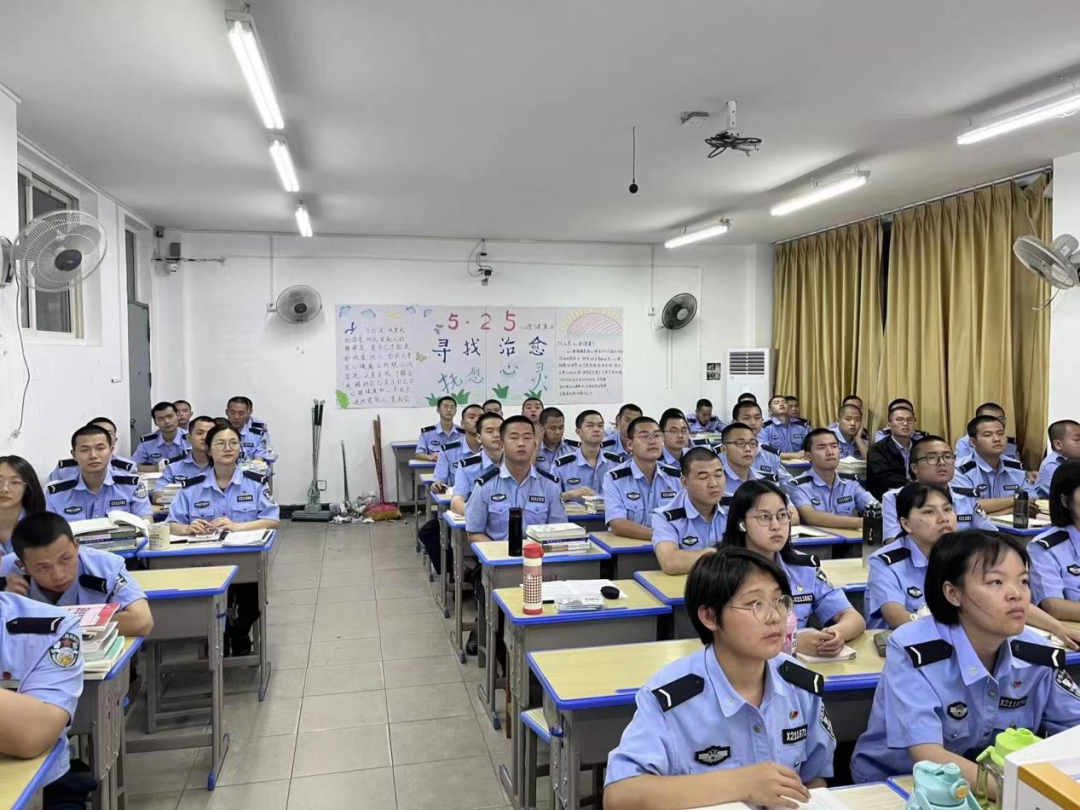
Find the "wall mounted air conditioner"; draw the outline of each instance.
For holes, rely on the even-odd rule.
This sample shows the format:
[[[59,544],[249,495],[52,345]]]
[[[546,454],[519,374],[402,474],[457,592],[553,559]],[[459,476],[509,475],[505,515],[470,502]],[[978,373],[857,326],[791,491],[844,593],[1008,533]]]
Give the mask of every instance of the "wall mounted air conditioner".
[[[772,392],[772,348],[757,348],[755,349],[736,349],[728,351],[726,373],[726,389],[727,405],[723,417],[725,421],[729,419],[740,394],[749,392],[755,395],[766,418],[768,413],[768,401]]]

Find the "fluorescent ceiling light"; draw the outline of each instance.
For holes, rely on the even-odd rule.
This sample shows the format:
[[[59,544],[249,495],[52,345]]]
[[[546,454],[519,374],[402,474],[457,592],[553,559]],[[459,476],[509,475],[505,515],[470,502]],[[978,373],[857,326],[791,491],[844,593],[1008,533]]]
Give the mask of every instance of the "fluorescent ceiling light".
[[[730,222],[726,220],[722,220],[719,224],[680,235],[665,242],[665,247],[669,249],[677,248],[682,246],[714,237],[719,236],[727,232],[730,226]]]
[[[299,191],[299,182],[287,144],[284,138],[278,137],[272,140],[269,148],[271,156],[285,191],[294,193]]]
[[[772,216],[781,216],[814,205],[865,185],[870,175],[868,171],[860,172],[818,185],[811,191],[791,198],[774,206],[769,210]]]
[[[284,123],[280,107],[278,103],[269,71],[250,14],[226,12],[229,40],[255,103],[264,126],[269,129],[284,129]]]
[[[313,231],[308,210],[304,204],[301,203],[296,206],[295,215],[297,223],[301,236],[306,237],[313,237]]]
[[[1069,94],[1010,115],[980,127],[972,129],[958,136],[956,140],[958,145],[968,145],[1045,121],[1052,118],[1068,116],[1080,110],[1080,93],[1073,92]]]

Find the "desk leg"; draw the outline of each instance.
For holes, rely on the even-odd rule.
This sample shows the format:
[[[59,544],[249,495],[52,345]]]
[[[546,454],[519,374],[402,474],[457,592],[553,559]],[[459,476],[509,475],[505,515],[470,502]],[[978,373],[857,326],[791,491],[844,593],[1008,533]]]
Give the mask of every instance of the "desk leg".
[[[259,618],[257,623],[259,664],[258,669],[259,688],[258,697],[260,702],[264,700],[271,676],[271,663],[268,658],[268,619],[267,615],[268,593],[268,552],[264,551],[258,555],[257,568],[257,586],[259,606]]]
[[[500,730],[501,724],[496,705],[497,671],[497,659],[495,641],[497,617],[493,610],[494,603],[493,594],[493,579],[490,566],[483,566],[483,579],[485,590],[485,608],[483,613],[486,617],[486,661],[487,665],[486,680],[486,695],[484,689],[480,689],[480,696],[487,705],[493,729]]]
[[[146,669],[147,697],[147,711],[146,732],[149,736],[157,733],[156,723],[160,697],[159,668],[159,645],[151,639],[147,639],[144,644]]]
[[[449,582],[449,573],[447,569],[447,527],[440,514],[438,523],[439,537],[439,578],[438,591],[435,597],[436,603],[443,613],[444,619],[448,619],[450,615],[446,600],[446,595]]]
[[[213,791],[222,770],[229,743],[229,738],[222,728],[224,690],[223,675],[223,633],[226,614],[225,605],[226,596],[223,595],[211,603],[208,609],[207,624],[207,638],[209,642],[208,659],[211,675],[211,704],[212,758],[211,767],[207,780],[207,789]]]
[[[525,738],[530,735],[520,718],[523,702],[528,700],[527,692],[528,684],[524,679],[527,675],[525,656],[525,634],[523,629],[506,622],[504,634],[507,646],[507,672],[506,687],[509,697],[509,714],[507,721],[512,740],[512,761],[510,770],[500,764],[499,776],[508,795],[513,799],[518,810],[523,810],[527,806],[524,800],[525,762],[526,757]]]
[[[418,496],[417,477],[416,470],[410,467],[410,478],[411,482],[410,499],[414,509],[414,533],[416,536],[416,541],[415,552],[421,553],[421,545],[418,534],[419,526],[420,501]]]
[[[560,712],[561,739],[553,734],[551,742],[552,774],[551,778],[554,786],[557,810],[579,810],[580,800],[578,782],[580,767],[580,753],[577,749],[577,743],[572,713]]]
[[[455,581],[454,586],[454,622],[455,634],[452,640],[452,646],[462,664],[466,663],[466,656],[464,651],[462,638],[463,632],[463,596],[462,592],[464,571],[463,551],[459,539],[462,531],[455,529],[450,529],[451,540],[453,544]]]

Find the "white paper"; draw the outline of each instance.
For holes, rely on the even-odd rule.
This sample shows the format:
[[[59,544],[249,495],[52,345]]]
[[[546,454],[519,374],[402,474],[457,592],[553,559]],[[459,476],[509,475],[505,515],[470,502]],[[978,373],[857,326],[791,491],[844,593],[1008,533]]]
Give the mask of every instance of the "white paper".
[[[851,660],[857,657],[857,652],[852,647],[845,645],[841,652],[837,656],[831,657],[814,656],[797,650],[796,655],[797,658],[808,663],[828,663],[840,661]]]
[[[811,527],[803,525],[791,526],[790,533],[791,537],[823,538],[831,536],[827,532]]]
[[[243,531],[231,531],[227,534],[221,544],[226,547],[233,546],[260,546],[264,544],[266,539],[267,530],[247,530]]]
[[[848,804],[844,802],[836,792],[832,792],[827,788],[815,788],[810,791],[811,799],[809,803],[798,802],[799,810],[851,810]],[[760,806],[751,805],[741,802],[731,802],[711,806],[695,808],[695,810],[760,810]],[[765,808],[765,810],[773,810],[773,808]]]
[[[542,587],[542,600],[546,602],[553,601],[558,598],[573,598],[589,596],[602,598],[601,589],[606,586],[616,587],[609,579],[592,580],[558,581],[543,582]],[[620,589],[619,599],[628,599],[627,594]]]

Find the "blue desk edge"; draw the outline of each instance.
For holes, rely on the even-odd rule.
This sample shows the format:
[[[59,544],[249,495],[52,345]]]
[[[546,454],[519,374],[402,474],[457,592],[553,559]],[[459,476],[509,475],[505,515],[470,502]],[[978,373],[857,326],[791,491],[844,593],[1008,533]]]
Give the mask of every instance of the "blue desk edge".
[[[222,554],[266,552],[270,551],[276,542],[278,530],[272,528],[271,535],[265,544],[258,546],[236,546],[206,547],[198,543],[182,548],[163,550],[140,550],[135,556],[139,559],[157,559],[165,557],[175,557],[205,555],[218,555]]]
[[[641,541],[648,544],[635,548],[613,547],[601,538],[593,534],[589,534],[589,539],[610,554],[614,556],[626,554],[647,554],[653,552],[653,546],[651,541]]]
[[[226,592],[238,572],[238,566],[231,566],[232,570],[226,580],[220,588],[212,588],[189,591],[182,591],[175,589],[159,590],[146,592],[148,601],[161,601],[175,599],[187,599],[221,595]]]
[[[598,552],[545,554],[543,561],[552,564],[567,562],[593,562],[611,560],[611,555],[605,551],[601,550]],[[514,558],[495,560],[490,560],[480,547],[483,543],[471,543],[471,548],[483,565],[491,567],[505,567],[522,565],[523,558]]]
[[[50,753],[43,762],[34,777],[26,786],[16,800],[12,810],[19,810],[31,804],[38,790],[44,787],[43,781],[61,757],[68,755],[68,741],[65,733],[65,737],[57,741]]]
[[[620,608],[550,615],[528,616],[522,617],[512,615],[497,589],[494,593],[494,598],[508,621],[515,625],[528,626],[548,624],[562,624],[586,621],[594,621],[600,618],[614,620],[652,616],[665,615],[671,613],[671,608],[666,605],[651,607],[630,609]]]
[[[644,574],[653,572],[638,571],[634,573],[634,579],[654,596],[665,604],[672,607],[685,605],[685,596],[673,597],[668,597],[661,592],[651,583],[646,578]]]

